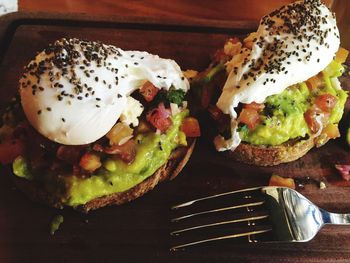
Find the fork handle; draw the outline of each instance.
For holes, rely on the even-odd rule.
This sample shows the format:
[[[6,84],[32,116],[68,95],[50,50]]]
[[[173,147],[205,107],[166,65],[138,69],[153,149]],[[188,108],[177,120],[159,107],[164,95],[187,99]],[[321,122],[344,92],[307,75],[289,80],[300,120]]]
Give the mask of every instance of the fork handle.
[[[350,214],[343,214],[333,213],[320,209],[322,214],[322,218],[325,224],[330,224],[343,225],[350,224]]]

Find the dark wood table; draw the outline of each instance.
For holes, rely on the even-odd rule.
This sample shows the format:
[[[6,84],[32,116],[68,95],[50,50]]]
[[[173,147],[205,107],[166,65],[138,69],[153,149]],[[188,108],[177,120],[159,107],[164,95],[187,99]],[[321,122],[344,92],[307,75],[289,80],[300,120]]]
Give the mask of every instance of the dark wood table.
[[[299,191],[324,208],[337,212],[350,212],[350,187],[336,172],[333,164],[341,162],[350,163],[349,149],[341,139],[333,141],[320,149],[314,149],[302,159],[292,163],[269,168],[251,166],[229,161],[223,156],[215,152],[212,147],[205,139],[200,139],[190,161],[179,177],[173,181],[163,183],[153,191],[131,203],[118,207],[109,207],[84,215],[69,209],[57,210],[32,202],[16,190],[10,178],[8,169],[1,167],[0,182],[0,262],[114,262],[118,261],[131,262],[350,262],[350,227],[329,226],[324,228],[315,239],[308,243],[280,244],[254,244],[229,242],[173,253],[168,250],[173,241],[168,234],[175,227],[170,224],[171,213],[170,206],[176,203],[201,196],[224,191],[267,184],[272,172],[288,177],[301,178],[309,176],[317,181],[321,180],[326,182],[327,188],[321,191],[318,185],[310,181]],[[222,45],[227,38],[233,35],[243,36],[256,28],[256,21],[233,21],[186,16],[179,21],[178,17],[81,15],[75,14],[35,13],[21,13],[0,18],[0,105],[4,105],[17,90],[17,84],[23,67],[35,53],[57,38],[64,37],[75,37],[101,41],[128,49],[144,50],[174,59],[184,68],[204,69],[210,61],[209,55]],[[58,214],[64,215],[64,222],[58,232],[52,237],[49,233],[49,225],[53,217]],[[350,88],[348,76],[342,80],[346,89]]]
[[[235,20],[239,19],[248,20],[255,20],[260,19],[263,15],[268,13],[272,10],[284,4],[292,2],[292,0],[257,0],[231,1],[223,0],[219,2],[207,0],[200,1],[178,0],[168,1],[162,0],[158,1],[146,0],[129,1],[117,0],[102,0],[98,1],[84,0],[37,0],[33,1],[19,0],[19,7],[20,11],[38,11],[50,13],[54,12],[69,13],[83,13],[97,15],[99,14],[104,16],[115,15],[146,17],[151,17],[174,18],[180,20],[186,18],[193,18],[223,20]],[[333,2],[328,0],[328,3]]]

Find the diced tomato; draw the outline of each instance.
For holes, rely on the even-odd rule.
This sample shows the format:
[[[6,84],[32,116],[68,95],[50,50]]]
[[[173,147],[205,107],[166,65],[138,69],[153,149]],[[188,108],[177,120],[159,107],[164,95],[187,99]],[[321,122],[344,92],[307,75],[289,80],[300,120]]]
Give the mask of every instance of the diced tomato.
[[[253,45],[253,42],[251,41],[248,41],[244,42],[244,47],[250,49],[252,49]]]
[[[186,135],[188,137],[199,137],[201,134],[200,127],[199,123],[197,119],[192,117],[188,117],[184,119],[182,124],[181,127],[181,131],[183,131]]]
[[[208,110],[209,113],[211,117],[214,120],[221,126],[222,126],[226,127],[230,125],[229,124],[231,119],[229,115],[230,114],[224,114],[218,107],[213,105],[209,105]]]
[[[244,104],[244,106],[243,107],[247,109],[253,109],[257,111],[260,111],[264,109],[265,105],[263,103],[259,103],[253,102],[249,104]]]
[[[96,154],[88,152],[81,157],[79,164],[80,167],[89,172],[93,172],[98,169],[102,165],[100,159],[100,157]]]
[[[324,115],[320,109],[316,108],[311,108],[304,113],[304,118],[309,127],[311,131],[311,132],[316,133],[322,128],[322,123],[321,119],[323,115]]]
[[[148,102],[152,101],[157,94],[159,90],[158,88],[153,85],[150,81],[148,81],[143,84],[144,85],[140,88],[140,92],[147,102]]]
[[[320,95],[315,99],[315,103],[322,111],[326,112],[330,112],[335,106],[338,100],[337,97],[334,96],[330,94],[327,93],[325,94]]]
[[[58,159],[63,161],[69,164],[76,164],[78,163],[86,148],[86,146],[78,146],[61,145],[57,150],[56,155]]]
[[[7,140],[2,142],[0,145],[0,163],[6,165],[4,164],[9,164],[13,162],[18,156],[23,155],[25,149],[25,145],[23,141],[18,139],[10,139],[12,140]]]
[[[349,52],[349,51],[341,47],[340,47],[337,53],[336,52],[336,56],[335,60],[340,63],[344,63],[346,60],[348,56]]]
[[[248,108],[243,108],[239,116],[238,121],[242,123],[246,124],[249,130],[254,130],[256,127],[260,122],[260,117],[258,111],[254,109]]]
[[[223,118],[224,114],[217,106],[213,105],[210,104],[208,107],[208,111],[211,117],[212,118],[216,121],[218,121]]]
[[[163,103],[160,103],[157,108],[155,108],[149,111],[146,116],[147,121],[152,124],[155,128],[160,130],[161,132],[165,132],[172,124],[172,122],[170,118],[171,112],[169,109],[166,109]]]
[[[273,174],[270,178],[269,182],[269,186],[275,186],[288,187],[294,189],[295,189],[295,183],[293,178],[285,178],[278,175]]]
[[[106,134],[106,136],[109,140],[111,145],[118,144],[124,140],[124,139],[129,137],[132,136],[133,132],[133,129],[128,126],[127,124],[118,122],[118,123],[114,125],[110,131]]]
[[[338,125],[330,123],[323,129],[322,133],[326,134],[328,138],[332,139],[340,137],[340,133],[338,127]]]
[[[116,155],[123,161],[129,164],[133,162],[136,156],[136,145],[134,140],[132,138],[125,143],[121,145],[114,145],[110,147],[104,149],[104,152],[108,154]]]
[[[312,91],[316,89],[324,83],[322,82],[324,82],[322,77],[322,73],[319,73],[319,74],[310,78],[306,81],[306,84],[309,90]]]

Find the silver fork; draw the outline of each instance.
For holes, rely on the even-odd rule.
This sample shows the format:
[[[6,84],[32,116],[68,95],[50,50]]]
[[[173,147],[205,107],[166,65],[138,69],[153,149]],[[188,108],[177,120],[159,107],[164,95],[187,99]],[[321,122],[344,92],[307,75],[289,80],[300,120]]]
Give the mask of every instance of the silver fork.
[[[188,220],[197,221],[205,216],[218,216],[220,219],[220,213],[228,213],[236,214],[239,210],[239,217],[227,220],[218,220],[211,222],[188,226],[172,231],[171,235],[180,237],[187,234],[196,232],[202,234],[210,229],[224,226],[230,228],[238,224],[246,223],[243,231],[218,235],[187,242],[173,246],[170,250],[176,250],[201,244],[241,237],[248,237],[249,242],[259,242],[255,237],[262,237],[261,242],[305,242],[311,240],[325,224],[338,224],[342,225],[350,223],[350,214],[342,214],[332,213],[319,208],[305,197],[293,189],[282,187],[266,186],[268,187],[257,187],[228,192],[197,199],[173,206],[171,209],[178,213],[186,209],[190,211],[183,215],[175,217],[171,221],[177,224]],[[197,205],[203,205],[206,207],[215,200],[220,202],[221,198],[239,199],[237,204],[192,212],[193,207]]]

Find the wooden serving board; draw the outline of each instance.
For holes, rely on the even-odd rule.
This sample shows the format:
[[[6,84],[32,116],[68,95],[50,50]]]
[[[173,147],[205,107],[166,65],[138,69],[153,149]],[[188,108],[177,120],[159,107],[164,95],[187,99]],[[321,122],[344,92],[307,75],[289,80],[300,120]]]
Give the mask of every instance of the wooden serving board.
[[[337,173],[334,167],[336,163],[350,163],[349,149],[341,139],[336,140],[319,149],[313,149],[304,157],[292,163],[269,168],[251,166],[229,161],[223,156],[215,152],[209,143],[201,138],[191,159],[179,177],[172,181],[163,183],[151,192],[131,203],[118,207],[109,207],[84,215],[70,209],[58,210],[31,202],[23,194],[16,190],[9,177],[9,170],[1,166],[0,183],[0,262],[181,262],[350,262],[350,227],[342,226],[326,226],[311,243],[271,244],[226,243],[174,253],[169,251],[172,241],[169,234],[173,227],[170,223],[171,213],[170,208],[173,204],[209,194],[255,186],[266,185],[272,173],[297,178],[309,177],[326,182],[327,188],[321,191],[316,183],[308,183],[300,191],[318,205],[335,212],[350,212],[350,189]],[[253,30],[255,26],[252,22],[224,22],[196,20],[178,21],[117,17],[70,16],[21,13],[0,18],[0,103],[2,107],[15,94],[22,69],[34,55],[49,43],[61,37],[74,37],[92,40],[98,40],[127,49],[143,50],[176,60],[183,69],[203,70],[210,61],[209,55],[222,46],[226,38],[235,35],[243,35]],[[52,218],[59,214],[64,215],[64,222],[58,232],[52,237],[49,232],[49,226]],[[349,90],[350,77],[343,77],[344,87]]]

